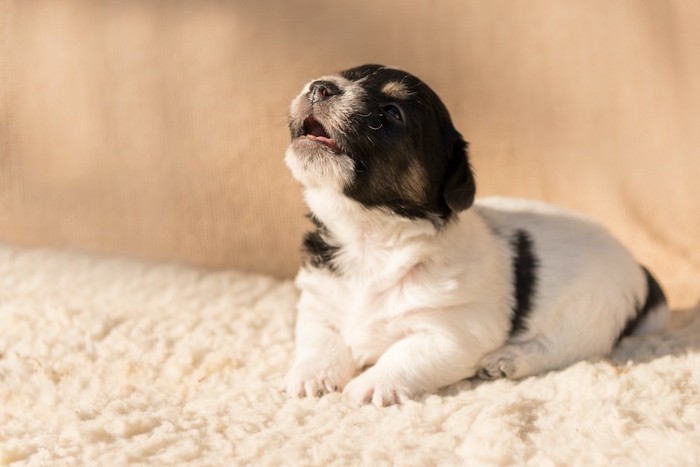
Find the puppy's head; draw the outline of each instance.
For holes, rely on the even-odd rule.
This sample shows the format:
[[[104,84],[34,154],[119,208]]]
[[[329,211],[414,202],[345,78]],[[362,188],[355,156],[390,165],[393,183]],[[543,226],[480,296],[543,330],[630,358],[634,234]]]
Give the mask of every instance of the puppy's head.
[[[386,208],[404,217],[428,219],[437,224],[443,224],[452,214],[471,207],[475,193],[475,182],[467,157],[467,144],[452,124],[448,111],[437,95],[422,81],[407,72],[378,65],[365,65],[310,81],[292,102],[289,123],[292,141],[288,148],[285,160],[296,179],[307,188],[327,188],[337,191],[367,207]]]

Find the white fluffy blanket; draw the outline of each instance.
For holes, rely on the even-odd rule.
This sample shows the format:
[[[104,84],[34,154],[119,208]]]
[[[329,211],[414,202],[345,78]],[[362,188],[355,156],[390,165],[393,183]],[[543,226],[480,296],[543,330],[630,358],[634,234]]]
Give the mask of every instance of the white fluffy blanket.
[[[700,320],[697,313],[683,313],[685,324],[662,336],[626,339],[610,358],[579,363],[567,369],[520,381],[464,382],[415,402],[383,409],[348,405],[337,395],[301,400],[291,399],[278,390],[293,353],[292,332],[296,292],[291,282],[235,272],[212,272],[171,265],[152,265],[127,260],[99,259],[74,254],[0,247],[0,464],[57,465],[193,464],[198,465],[262,464],[267,465],[492,465],[515,464],[548,465],[696,465],[700,463]]]

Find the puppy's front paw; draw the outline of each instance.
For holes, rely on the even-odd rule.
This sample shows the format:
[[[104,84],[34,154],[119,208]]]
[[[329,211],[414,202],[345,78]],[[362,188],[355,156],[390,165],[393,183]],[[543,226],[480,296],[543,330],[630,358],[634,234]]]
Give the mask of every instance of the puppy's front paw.
[[[285,391],[290,395],[300,397],[320,397],[327,393],[342,390],[345,385],[351,378],[354,370],[352,366],[340,363],[332,364],[322,361],[305,360],[296,363],[288,373],[285,380]]]
[[[400,404],[412,398],[413,393],[397,381],[381,375],[371,368],[349,382],[343,391],[343,396],[356,403],[362,404],[371,403],[378,407],[383,407],[396,404]]]

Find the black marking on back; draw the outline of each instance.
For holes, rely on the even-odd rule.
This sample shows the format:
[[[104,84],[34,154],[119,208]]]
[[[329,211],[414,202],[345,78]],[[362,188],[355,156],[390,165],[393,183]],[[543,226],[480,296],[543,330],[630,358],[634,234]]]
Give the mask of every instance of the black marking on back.
[[[510,242],[514,252],[513,265],[514,301],[513,310],[511,321],[510,337],[517,335],[526,329],[526,325],[525,321],[531,311],[533,298],[537,282],[537,270],[539,265],[538,260],[534,252],[534,248],[533,243],[528,233],[523,230],[517,230],[512,238]]]
[[[625,337],[631,335],[634,330],[649,313],[653,309],[660,304],[666,303],[666,297],[659,283],[653,276],[644,266],[640,266],[645,274],[647,285],[647,295],[643,304],[638,304],[634,315],[629,318],[626,323],[617,340],[618,342]]]
[[[332,271],[336,270],[333,260],[339,248],[330,244],[326,239],[330,234],[324,224],[311,214],[308,216],[315,226],[315,229],[305,234],[302,245],[302,249],[305,256],[307,264],[317,268],[326,268]]]

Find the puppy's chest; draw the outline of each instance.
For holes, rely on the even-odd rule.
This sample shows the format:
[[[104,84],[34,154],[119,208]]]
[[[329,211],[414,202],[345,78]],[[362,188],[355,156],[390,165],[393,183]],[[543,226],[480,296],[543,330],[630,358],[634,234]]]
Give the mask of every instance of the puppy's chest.
[[[421,264],[393,271],[389,270],[382,274],[357,275],[340,279],[342,283],[342,296],[337,297],[336,306],[338,327],[346,343],[350,347],[357,364],[361,366],[374,363],[387,348],[410,332],[407,318],[427,306],[425,296],[429,293],[423,281],[423,273]]]
[[[430,257],[421,243],[407,243],[403,245],[387,245],[359,236],[335,250],[332,260],[336,269],[331,282],[316,289],[324,295],[323,300],[332,312],[332,319],[349,347],[358,366],[374,363],[388,347],[411,332],[410,317],[423,310],[439,307],[443,298],[453,295],[454,290],[446,290],[445,285],[452,285],[454,281],[443,281],[437,265],[426,259]]]
[[[370,283],[359,283],[355,281],[349,281],[345,284],[345,294],[337,301],[337,325],[346,343],[350,348],[358,366],[374,363],[387,348],[402,336],[405,331],[404,318],[410,311],[410,305],[405,300],[400,290],[395,287],[384,290],[378,290]]]

